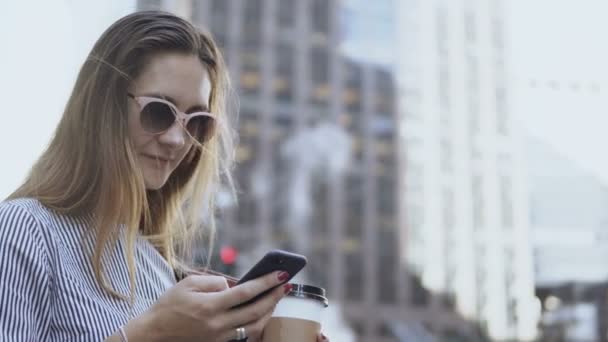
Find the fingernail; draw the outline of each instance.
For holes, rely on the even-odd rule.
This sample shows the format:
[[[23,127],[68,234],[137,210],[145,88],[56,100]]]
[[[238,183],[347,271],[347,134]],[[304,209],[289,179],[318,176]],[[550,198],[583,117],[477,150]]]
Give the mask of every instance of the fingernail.
[[[327,339],[327,338],[322,332],[321,337],[322,335],[322,340],[326,341]]]
[[[292,290],[293,286],[293,285],[288,283],[283,286],[284,290],[284,293],[287,294]]]
[[[278,274],[278,280],[282,282],[288,279],[289,278],[289,274],[287,272],[283,271]]]

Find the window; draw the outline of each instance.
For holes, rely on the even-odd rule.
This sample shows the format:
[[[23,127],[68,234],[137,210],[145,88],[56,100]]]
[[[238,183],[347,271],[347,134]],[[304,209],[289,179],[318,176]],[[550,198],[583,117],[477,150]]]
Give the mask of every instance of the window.
[[[364,203],[364,193],[363,189],[364,185],[362,175],[353,173],[348,175],[346,178],[346,222],[346,237],[358,239],[362,238],[362,231]]]
[[[389,327],[389,322],[384,321],[380,321],[378,325],[377,330],[377,335],[383,338],[387,338],[392,341],[395,337],[390,326]]]
[[[273,165],[275,173],[282,175],[288,172],[287,167],[288,162],[283,156],[281,150],[286,140],[293,134],[294,130],[293,114],[289,113],[279,112],[274,115],[271,131],[272,137],[271,142],[273,153]]]
[[[506,135],[508,134],[508,118],[506,98],[506,90],[504,86],[497,86],[495,96],[496,94],[496,99],[497,131],[499,134]]]
[[[346,272],[345,273],[345,296],[347,300],[362,302],[364,294],[363,287],[364,289],[364,282],[362,268],[363,270],[363,260],[360,251],[356,250],[350,253],[345,253]]]
[[[390,117],[392,116],[395,110],[395,101],[396,87],[393,75],[390,71],[381,69],[376,71],[375,86],[376,90],[374,95],[374,110],[379,115]]]
[[[257,219],[257,201],[254,197],[252,189],[252,181],[251,177],[255,164],[254,162],[257,158],[259,146],[259,116],[257,112],[243,107],[238,126],[240,138],[239,145],[237,149],[237,156],[240,162],[236,172],[236,180],[239,191],[240,189],[239,202],[237,216],[237,221],[247,227],[253,227]]]
[[[484,204],[483,188],[482,177],[478,175],[474,175],[472,181],[472,189],[473,211],[473,221],[475,229],[479,229],[484,226]]]
[[[396,270],[394,267],[390,267],[390,265],[395,265],[395,260],[399,260],[397,254],[398,248],[397,244],[399,240],[394,227],[381,227],[378,232],[377,248],[379,252],[378,258],[377,260],[378,264],[375,270],[377,279],[379,280],[378,286],[379,284],[378,298],[381,303],[392,304],[397,301]]]
[[[344,71],[344,82],[343,101],[348,111],[359,112],[362,110],[361,96],[362,88],[362,71],[361,66],[351,61],[347,60],[343,63]]]
[[[448,68],[446,64],[442,63],[439,69],[439,102],[442,113],[442,121],[449,122],[449,118],[448,114],[450,107],[450,81]]]
[[[386,216],[392,217],[395,215],[397,206],[396,199],[396,190],[397,185],[391,174],[377,178],[377,190],[376,194],[377,198],[378,211],[381,215]]]
[[[469,121],[469,129],[472,135],[480,132],[480,109],[479,96],[480,92],[479,83],[479,68],[477,56],[475,56],[470,50],[466,55],[466,60],[467,68],[466,72],[468,90],[467,91],[468,95],[467,102]]]
[[[312,22],[311,27],[312,32],[325,34],[326,36],[329,31],[329,21],[330,5],[331,1],[323,0],[312,0],[310,4]]]
[[[475,9],[469,8],[465,10],[464,19],[465,31],[465,35],[467,42],[472,44],[475,43],[477,37],[476,26],[476,20],[474,10]]]
[[[506,176],[500,176],[500,188],[501,212],[502,226],[505,228],[513,228],[514,222],[514,213],[512,193],[512,183],[510,178]]]
[[[246,95],[250,94],[253,95],[259,93],[261,81],[260,66],[260,54],[259,45],[255,44],[245,44],[241,46],[241,58],[242,68],[240,78],[240,82],[241,92]]]
[[[245,44],[257,44],[261,45],[262,41],[262,32],[261,28],[263,8],[263,0],[248,0],[246,1],[242,1],[242,42]],[[221,6],[228,6],[229,1],[223,0],[217,0],[215,1],[225,3]]]
[[[295,0],[281,0],[277,1],[278,11],[278,26],[283,29],[288,28],[292,28],[295,24]]]
[[[313,204],[313,210],[310,231],[312,235],[323,239],[327,238],[330,215],[329,208],[330,204],[328,200],[329,193],[328,183],[326,179],[322,179],[325,174],[320,174],[310,186],[312,186],[311,193]]]
[[[448,45],[447,10],[444,5],[440,5],[437,9],[435,15],[436,15],[435,22],[436,29],[437,43],[437,47],[439,55],[447,55]]]
[[[492,38],[494,47],[498,50],[502,50],[504,46],[504,40],[503,23],[502,19],[497,16],[495,16],[492,20]]]
[[[485,317],[485,313],[487,302],[486,292],[485,289],[486,275],[485,271],[481,262],[482,258],[480,255],[477,262],[475,276],[476,284],[477,300],[476,304],[477,308],[477,315],[480,317]]]
[[[451,172],[453,168],[452,155],[452,146],[447,138],[442,137],[440,141],[440,158],[441,168],[443,172],[447,173]]]
[[[423,215],[423,207],[419,205],[411,204],[408,208],[406,215],[406,223],[409,229],[413,231],[418,231],[422,228],[424,216]]]
[[[228,21],[228,15],[229,11],[228,6],[228,2],[223,0],[212,0],[210,3],[210,9],[211,15],[208,16],[210,21],[210,29],[214,37],[218,44],[222,48],[226,47],[228,27],[227,25]],[[200,16],[203,14],[197,14]]]
[[[444,227],[448,230],[452,230],[455,223],[454,208],[454,192],[450,189],[447,188],[443,190],[442,203],[442,209],[443,223]]]
[[[275,95],[277,99],[284,101],[290,101],[293,99],[294,85],[294,73],[293,69],[294,63],[294,49],[292,45],[284,44],[279,44],[276,48],[277,63],[276,66],[275,78],[273,84]]]
[[[316,104],[328,104],[331,89],[329,82],[329,54],[327,48],[312,48],[310,51],[310,61],[311,85],[310,102]]]
[[[327,240],[325,236],[318,236],[316,235],[311,237],[312,241],[311,241],[314,252],[310,256],[307,268],[309,280],[313,283],[325,288],[328,288],[328,268],[327,266],[330,258],[326,244]]]

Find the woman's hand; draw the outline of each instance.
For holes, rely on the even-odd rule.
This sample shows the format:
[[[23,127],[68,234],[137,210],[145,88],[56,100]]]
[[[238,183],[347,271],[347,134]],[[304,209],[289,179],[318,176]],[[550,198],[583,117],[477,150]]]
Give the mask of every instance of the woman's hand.
[[[329,340],[323,333],[319,333],[319,335],[317,337],[317,342],[329,342]]]
[[[231,288],[229,288],[225,278],[217,276],[199,275],[193,275],[186,278],[163,294],[150,310],[130,322],[124,327],[130,341],[194,341],[225,342],[235,338],[237,328],[244,327],[250,341],[258,341],[266,324],[270,317],[277,303],[289,289],[289,285],[280,286],[252,304],[236,309],[231,308],[250,299],[263,292],[282,283],[288,276],[283,272],[274,272],[267,275]]]

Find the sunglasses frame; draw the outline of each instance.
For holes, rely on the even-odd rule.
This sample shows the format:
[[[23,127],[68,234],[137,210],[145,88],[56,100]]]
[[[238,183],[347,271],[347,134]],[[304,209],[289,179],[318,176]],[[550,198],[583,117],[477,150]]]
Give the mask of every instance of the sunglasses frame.
[[[203,116],[210,117],[213,121],[214,127],[217,123],[216,117],[211,113],[202,111],[191,113],[186,113],[179,110],[173,103],[161,98],[149,96],[137,96],[131,93],[127,93],[128,97],[134,100],[138,104],[139,110],[139,121],[142,128],[148,133],[154,135],[160,135],[165,133],[175,125],[175,122],[178,122],[190,138],[198,142],[199,140],[191,135],[187,128],[188,122],[193,118]],[[142,113],[145,106],[154,102],[158,102],[168,105],[175,117],[175,121],[168,127],[164,130],[157,132],[151,132],[146,129],[142,123]],[[214,134],[207,134],[210,136],[206,136],[201,139],[200,143],[206,142]]]

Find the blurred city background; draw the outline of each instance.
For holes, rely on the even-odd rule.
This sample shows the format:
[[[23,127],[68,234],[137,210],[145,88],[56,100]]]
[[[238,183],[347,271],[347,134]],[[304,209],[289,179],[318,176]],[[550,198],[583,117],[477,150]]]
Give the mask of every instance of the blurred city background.
[[[240,139],[237,152],[238,204],[224,188],[219,191],[219,236],[214,267],[239,277],[270,248],[283,248],[309,256],[309,266],[296,280],[326,288],[331,303],[324,318],[324,331],[334,341],[608,341],[608,157],[601,152],[608,143],[607,49],[601,33],[608,32],[608,4],[600,0],[191,0],[7,1],[0,12],[0,94],[2,113],[0,198],[16,187],[44,147],[59,118],[81,62],[103,30],[116,19],[135,10],[162,9],[181,15],[213,34],[226,56],[238,104],[231,105]]]

